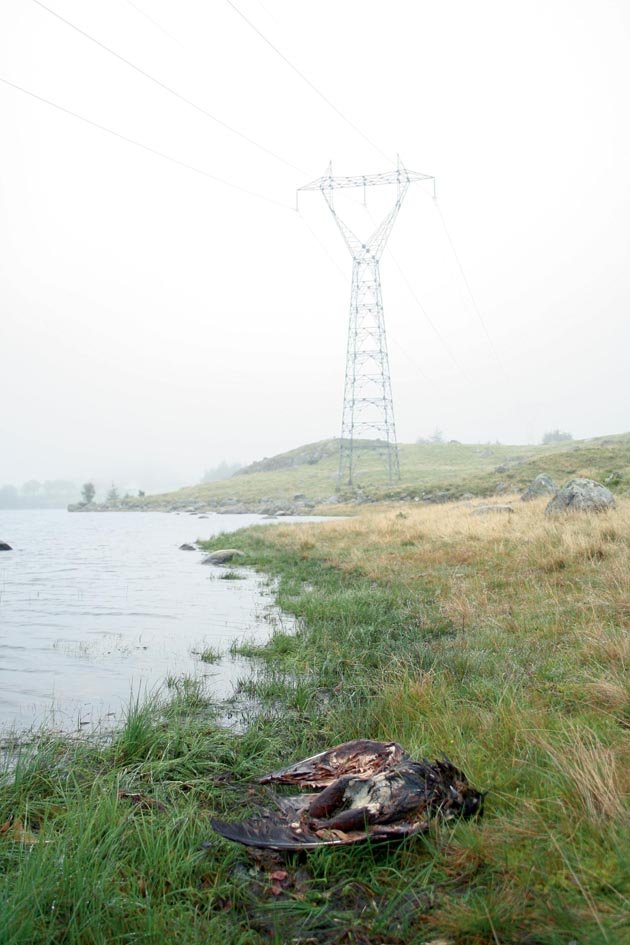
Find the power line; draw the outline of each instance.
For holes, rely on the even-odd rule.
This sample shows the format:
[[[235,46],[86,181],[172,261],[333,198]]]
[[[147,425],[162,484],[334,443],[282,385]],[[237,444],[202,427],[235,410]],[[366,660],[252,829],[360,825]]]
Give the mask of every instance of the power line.
[[[192,171],[209,179],[256,198],[278,206],[286,210],[294,209],[272,198],[248,189],[204,170],[127,136],[80,114],[0,76],[0,82],[17,90],[70,116],[154,155],[158,156],[171,163]]]
[[[167,36],[174,42],[183,48],[183,44],[171,33],[163,27],[160,23],[130,0],[126,2],[138,13],[154,25],[154,27]]]
[[[411,296],[438,339],[453,362],[461,374],[468,380],[465,372],[459,363],[452,350],[434,322],[429,315],[414,289],[410,281],[394,255],[390,247],[387,247],[387,251],[394,264],[398,270]],[[376,226],[376,222],[366,205],[365,210],[373,225]]]
[[[452,350],[439,330],[437,326],[431,318],[416,293],[410,281],[389,247],[387,250],[390,257],[406,285],[410,294],[421,312],[439,340],[455,366],[466,380],[469,380],[464,370],[455,356]]]
[[[324,253],[326,255],[345,284],[347,284],[347,275],[323,242],[318,236],[316,232],[300,211],[298,215]],[[435,383],[432,379],[428,377],[422,368],[409,352],[397,339],[392,333],[390,328],[388,332],[388,337],[405,356],[416,369],[421,377],[429,383]]]
[[[353,122],[286,56],[267,37],[231,0],[225,0],[229,5],[248,25],[305,83],[345,122],[386,160],[390,160],[387,154]]]
[[[195,102],[166,84],[73,23],[39,0],[31,1],[87,39],[162,89],[214,122],[285,165],[296,171],[303,173],[301,169],[239,130],[217,117]]]
[[[346,274],[335,258],[331,254],[323,242],[318,236],[316,232],[306,219],[302,213],[298,210],[298,215],[303,223],[310,232],[314,240],[315,240],[341,277],[346,285],[347,279]]]
[[[437,201],[437,197],[433,197],[433,201],[437,211],[448,242],[461,275],[465,286],[468,292],[473,309],[482,327],[497,362],[503,371],[505,371],[503,364],[478,305],[458,254],[447,226],[440,206]]]

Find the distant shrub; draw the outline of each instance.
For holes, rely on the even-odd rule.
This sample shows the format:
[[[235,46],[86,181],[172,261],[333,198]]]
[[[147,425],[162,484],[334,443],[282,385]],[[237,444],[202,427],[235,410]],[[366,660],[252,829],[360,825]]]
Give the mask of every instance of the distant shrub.
[[[83,485],[81,492],[82,498],[86,504],[90,504],[94,500],[95,494],[95,487],[92,482],[88,482]]]
[[[436,427],[431,435],[427,437],[420,436],[416,438],[416,444],[421,445],[438,444],[442,444],[445,442],[443,433],[440,429]]]
[[[573,435],[568,432],[557,429],[545,432],[542,438],[542,444],[546,445],[554,443],[569,441],[573,440]]]
[[[229,478],[242,468],[241,464],[236,462],[230,463],[222,460],[216,467],[206,469],[201,479],[201,483],[207,483]]]

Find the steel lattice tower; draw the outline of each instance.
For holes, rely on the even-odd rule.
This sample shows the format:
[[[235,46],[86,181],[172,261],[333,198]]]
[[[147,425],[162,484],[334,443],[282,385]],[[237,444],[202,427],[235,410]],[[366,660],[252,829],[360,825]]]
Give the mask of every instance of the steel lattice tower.
[[[358,450],[368,448],[381,451],[384,455],[389,482],[399,478],[400,474],[379,268],[380,259],[411,182],[434,179],[429,175],[406,170],[399,160],[395,171],[369,175],[333,177],[331,164],[324,176],[304,186],[299,190],[320,190],[323,195],[352,256],[352,282],[339,462],[338,485],[354,483]],[[368,187],[393,184],[396,188],[396,202],[366,242],[362,242],[340,218],[334,206],[333,191],[342,188],[363,188],[364,200]]]

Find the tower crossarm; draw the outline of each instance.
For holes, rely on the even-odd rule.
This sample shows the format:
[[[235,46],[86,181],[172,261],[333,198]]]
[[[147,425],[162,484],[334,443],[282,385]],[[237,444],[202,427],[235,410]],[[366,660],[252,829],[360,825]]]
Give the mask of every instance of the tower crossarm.
[[[396,170],[374,174],[350,176],[335,176],[327,174],[299,188],[299,190],[331,190],[335,189],[397,184],[405,182],[410,183],[416,181],[431,180],[435,179],[433,175],[428,175],[407,169],[402,166]]]
[[[410,184],[416,181],[435,180],[434,176],[408,170],[398,158],[396,170],[374,174],[347,176],[333,176],[331,164],[323,176],[300,188],[297,192],[319,190],[325,199],[337,226],[354,260],[379,260]],[[369,186],[395,185],[397,189],[396,202],[367,241],[361,240],[339,216],[336,210],[334,200],[334,190],[361,186],[366,191]]]
[[[399,463],[380,278],[380,259],[410,185],[417,181],[435,180],[434,176],[407,170],[398,157],[396,169],[385,173],[350,176],[333,176],[330,164],[325,175],[301,187],[299,191],[320,191],[352,256],[352,278],[341,433],[339,444],[339,463],[338,486],[356,484],[358,454],[370,449],[373,455],[384,455],[389,482],[400,477]],[[335,190],[345,188],[363,188],[365,201],[368,186],[395,185],[395,201],[368,239],[360,239],[337,213],[335,206]]]

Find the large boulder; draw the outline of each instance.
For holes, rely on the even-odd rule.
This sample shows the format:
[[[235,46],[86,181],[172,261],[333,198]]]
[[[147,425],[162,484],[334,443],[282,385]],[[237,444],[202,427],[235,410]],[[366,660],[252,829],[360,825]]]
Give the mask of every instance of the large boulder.
[[[0,540],[0,551],[8,551],[13,550],[11,546],[6,542],[2,540]]]
[[[545,514],[551,514],[572,511],[601,512],[606,511],[615,507],[615,500],[613,494],[602,484],[588,478],[577,478],[571,480],[564,485],[546,507]]]
[[[218,565],[230,562],[236,558],[243,558],[245,554],[241,551],[236,549],[219,549],[210,553],[202,560],[201,564],[209,564]]]
[[[558,486],[548,474],[541,473],[532,480],[525,491],[521,496],[521,501],[530,501],[540,497],[548,495],[555,496],[558,492]]]

